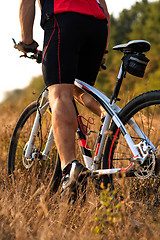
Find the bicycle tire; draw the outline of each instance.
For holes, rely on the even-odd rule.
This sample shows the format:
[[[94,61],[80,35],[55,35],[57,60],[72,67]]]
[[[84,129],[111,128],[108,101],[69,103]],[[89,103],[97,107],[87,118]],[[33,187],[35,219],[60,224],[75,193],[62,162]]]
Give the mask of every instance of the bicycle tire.
[[[32,163],[27,170],[27,165],[24,166],[24,156],[25,146],[29,138],[35,117],[37,109],[37,102],[35,101],[28,105],[24,110],[18,120],[13,132],[10,143],[8,157],[8,175],[14,175],[14,179],[19,174],[26,178],[27,182],[32,180],[35,176],[38,182],[38,179],[48,186],[55,192],[57,191],[60,181],[61,177],[61,166],[59,157],[54,143],[52,150],[49,155],[47,160],[43,160],[39,159],[40,160]],[[41,129],[39,128],[34,145],[38,152],[47,138],[49,130],[50,130],[51,118],[50,114],[46,111],[43,115],[41,121]],[[42,137],[40,132],[40,131],[42,131]]]
[[[145,134],[147,135],[154,145],[158,150],[157,156],[160,155],[160,126],[159,122],[160,112],[160,90],[154,90],[156,91],[151,91],[140,95],[135,98],[130,102],[120,111],[119,116],[121,120],[126,127],[135,144],[141,140],[137,137],[127,125],[128,120],[132,118],[140,127]],[[124,142],[124,138],[121,133],[117,133],[118,128],[113,122],[109,131],[113,134],[108,137],[105,148],[103,162],[103,168],[124,167],[129,166],[129,160],[126,160],[132,158],[131,153],[129,149],[127,144]],[[145,185],[151,186],[151,184],[159,180],[151,180],[145,179],[147,180],[136,179],[136,184],[142,185],[142,180]],[[152,175],[152,177],[159,174],[159,167],[160,161],[159,157],[156,158],[155,174]],[[113,186],[113,182],[116,182],[116,177],[114,177],[115,181],[111,178],[114,176],[109,176],[110,182]],[[134,171],[132,171],[127,175],[136,177]],[[109,180],[104,176],[103,181],[105,184]],[[124,159],[121,162],[120,159]],[[125,158],[126,155],[126,159]]]

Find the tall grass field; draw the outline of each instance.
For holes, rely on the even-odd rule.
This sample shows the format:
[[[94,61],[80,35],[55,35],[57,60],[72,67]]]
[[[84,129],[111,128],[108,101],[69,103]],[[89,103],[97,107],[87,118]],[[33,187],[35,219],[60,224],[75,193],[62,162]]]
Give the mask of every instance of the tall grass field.
[[[111,192],[109,189],[105,189],[100,192],[95,189],[93,179],[88,179],[87,194],[85,203],[81,206],[81,198],[73,205],[68,205],[66,200],[60,198],[60,188],[55,195],[50,191],[46,191],[48,180],[50,176],[50,172],[43,170],[43,178],[36,172],[29,176],[29,180],[25,181],[25,172],[16,172],[16,179],[11,181],[7,174],[7,160],[9,144],[12,132],[19,114],[21,110],[13,111],[10,107],[4,109],[0,109],[0,196],[0,240],[82,240],[108,240],[112,239],[137,240],[160,240],[160,203],[159,194],[155,191],[159,191],[160,178],[151,178],[147,180],[128,179],[124,177],[117,179],[115,186],[115,190]]]

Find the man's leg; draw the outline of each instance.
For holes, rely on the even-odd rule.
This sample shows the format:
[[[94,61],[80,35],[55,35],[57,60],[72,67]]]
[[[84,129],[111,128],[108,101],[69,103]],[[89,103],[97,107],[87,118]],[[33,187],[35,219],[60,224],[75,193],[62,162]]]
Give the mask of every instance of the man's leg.
[[[62,173],[62,187],[61,196],[65,196],[69,197],[69,202],[75,203],[78,193],[77,188],[80,183],[83,200],[85,200],[86,178],[82,177],[78,178],[80,173],[85,170],[84,166],[76,160],[75,155],[75,133],[78,127],[77,122],[77,118],[75,108],[73,102],[73,84],[56,84],[48,87],[49,91],[49,98],[50,104],[52,111],[52,122],[54,138],[61,161]]]
[[[49,92],[49,98],[50,104],[52,111],[52,118],[53,132],[55,141],[61,161],[61,166],[63,170],[65,166],[72,161],[76,159],[75,156],[75,133],[77,129],[77,120],[75,108],[73,104],[73,85],[71,84],[56,84],[49,87],[48,86]]]

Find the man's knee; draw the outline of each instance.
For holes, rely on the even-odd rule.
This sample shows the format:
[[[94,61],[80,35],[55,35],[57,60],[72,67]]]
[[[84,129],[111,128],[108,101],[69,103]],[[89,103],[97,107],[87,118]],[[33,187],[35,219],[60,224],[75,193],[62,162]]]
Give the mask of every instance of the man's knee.
[[[77,126],[75,122],[76,113],[74,108],[73,101],[73,85],[68,84],[65,84],[61,85],[54,85],[50,87],[49,88],[49,97],[50,105],[52,110],[54,122],[60,121],[61,120],[67,123],[68,124],[75,124],[77,128]]]
[[[55,84],[57,85],[53,85],[49,87],[48,86],[49,92],[49,100],[51,105],[53,105],[56,100],[56,102],[63,101],[65,105],[66,101],[72,101],[73,99],[73,85],[71,84]]]

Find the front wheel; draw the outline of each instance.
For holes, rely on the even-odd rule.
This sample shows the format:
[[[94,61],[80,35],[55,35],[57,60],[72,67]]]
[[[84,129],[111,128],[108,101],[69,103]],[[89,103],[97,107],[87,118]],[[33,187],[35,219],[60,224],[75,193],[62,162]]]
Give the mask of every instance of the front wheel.
[[[155,153],[151,148],[150,155],[146,160],[143,165],[139,165],[134,168],[133,171],[125,175],[137,177],[136,181],[133,185],[137,186],[144,185],[144,181],[146,181],[146,186],[152,185],[151,183],[148,185],[148,181],[153,182],[159,180],[147,179],[150,177],[155,177],[159,175],[160,161],[160,125],[159,121],[160,117],[160,91],[158,90],[156,91],[151,91],[143,94],[139,96],[134,99],[123,108],[119,114],[121,120],[125,126],[133,141],[135,145],[142,143],[145,143],[145,138],[141,138],[132,128],[128,123],[129,120],[132,119],[146,135],[157,149]],[[117,128],[113,122],[110,131],[113,134],[108,138],[105,149],[103,163],[103,168],[124,168],[128,166],[133,158],[133,156],[124,138],[118,128]],[[117,177],[114,177],[115,182],[119,181]]]
[[[51,114],[48,108],[41,118],[38,131],[34,141],[34,145],[32,151],[32,155],[39,154],[39,158],[38,156],[35,161],[31,158],[25,158],[25,153],[35,118],[37,111],[37,104],[38,103],[34,102],[29,105],[25,109],[18,120],[12,135],[10,144],[9,148],[8,161],[8,174],[11,175],[13,174],[15,178],[21,177],[25,178],[25,184],[31,184],[34,182],[38,183],[38,180],[42,181],[43,183],[47,185],[52,182],[53,187],[55,188],[52,190],[57,191],[61,176],[61,169],[60,162],[56,147],[53,140],[53,145],[51,150],[49,154],[45,160],[42,160],[40,156],[42,152],[48,137],[51,126]],[[56,180],[56,184],[53,184],[55,182]]]

